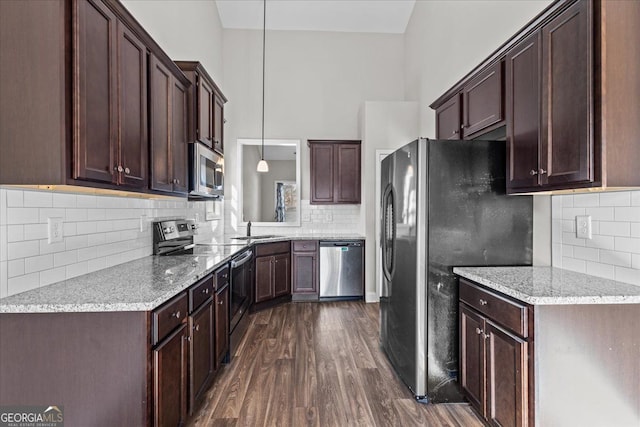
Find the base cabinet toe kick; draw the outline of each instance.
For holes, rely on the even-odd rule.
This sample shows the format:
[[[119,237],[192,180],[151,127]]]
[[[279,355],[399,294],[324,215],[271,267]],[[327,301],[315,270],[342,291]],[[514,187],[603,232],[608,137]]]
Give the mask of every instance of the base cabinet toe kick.
[[[638,331],[640,315],[640,304],[579,304],[531,305],[461,277],[459,281],[459,351],[460,387],[474,409],[489,425],[518,426],[575,425],[588,426],[615,425],[640,425],[640,335]]]

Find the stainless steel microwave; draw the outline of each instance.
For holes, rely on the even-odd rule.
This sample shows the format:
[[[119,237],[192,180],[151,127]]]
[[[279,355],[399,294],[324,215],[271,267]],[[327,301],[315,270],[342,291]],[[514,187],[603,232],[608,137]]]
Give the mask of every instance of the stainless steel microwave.
[[[198,142],[189,144],[190,163],[189,186],[189,200],[208,199],[217,199],[221,200],[223,196],[224,170],[224,160],[222,156],[215,152],[210,148]]]

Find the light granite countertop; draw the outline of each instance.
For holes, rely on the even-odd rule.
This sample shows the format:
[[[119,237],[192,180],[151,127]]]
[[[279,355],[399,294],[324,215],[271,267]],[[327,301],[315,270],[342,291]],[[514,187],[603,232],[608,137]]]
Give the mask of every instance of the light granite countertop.
[[[363,236],[312,235],[314,236],[280,236],[268,239],[261,239],[257,236],[248,241],[231,239],[232,236],[206,242],[199,242],[195,255],[167,256],[150,256],[18,294],[0,300],[0,313],[96,312],[113,311],[149,311],[156,308],[193,284],[201,278],[222,266],[245,249],[261,243],[295,240],[364,240]]]
[[[533,305],[603,304],[640,304],[640,286],[625,283],[552,267],[454,267],[453,272],[458,275],[517,299]]]

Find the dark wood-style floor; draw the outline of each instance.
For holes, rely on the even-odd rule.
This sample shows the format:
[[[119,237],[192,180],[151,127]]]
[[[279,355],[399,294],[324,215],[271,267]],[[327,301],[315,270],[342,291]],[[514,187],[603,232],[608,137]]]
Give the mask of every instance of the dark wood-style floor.
[[[325,303],[289,303],[251,315],[251,324],[231,364],[223,367],[206,397],[206,401],[190,422],[190,426],[379,426],[483,426],[467,404],[424,405],[416,402],[408,390],[397,378],[379,346],[378,304],[366,304],[362,302],[329,302]]]

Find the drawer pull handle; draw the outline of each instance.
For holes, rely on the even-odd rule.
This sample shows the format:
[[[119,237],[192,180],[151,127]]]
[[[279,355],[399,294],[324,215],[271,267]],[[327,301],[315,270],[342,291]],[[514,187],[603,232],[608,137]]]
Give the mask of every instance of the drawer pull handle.
[[[480,299],[479,302],[480,305],[484,305],[483,306],[488,304],[488,302],[486,300]]]
[[[172,313],[171,317],[176,317],[174,318],[179,319],[181,314],[181,312],[179,311]]]
[[[209,293],[209,289],[207,288],[203,289],[202,292],[203,294],[207,294]]]

